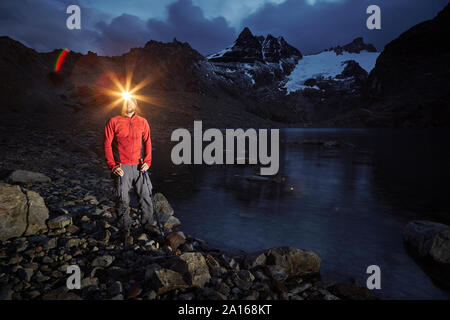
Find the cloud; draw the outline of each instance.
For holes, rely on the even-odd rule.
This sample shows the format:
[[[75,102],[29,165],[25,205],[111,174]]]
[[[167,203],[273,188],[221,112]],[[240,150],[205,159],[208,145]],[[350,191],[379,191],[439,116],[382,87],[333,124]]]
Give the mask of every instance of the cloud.
[[[40,1],[25,0],[23,1],[0,1],[0,35],[4,35],[9,36],[39,51],[51,51],[56,48],[68,48],[75,51],[82,52],[86,52],[88,48],[92,47],[97,34],[92,29],[92,19],[83,17],[91,17],[96,21],[107,17],[95,9],[82,7],[82,30],[69,30],[66,26],[66,20],[68,16],[66,9],[69,4],[69,1],[44,0]]]
[[[448,2],[444,0],[427,1],[417,0],[337,0],[288,0],[280,4],[267,4],[243,20],[242,26],[248,26],[255,34],[262,34],[271,33],[275,35],[282,35],[292,44],[306,54],[316,52],[336,45],[348,43],[356,37],[363,36],[365,40],[374,44],[378,50],[382,50],[386,44],[414,25],[425,20],[433,18]],[[367,7],[373,4],[380,5],[382,17],[382,30],[367,30],[366,25],[367,16],[366,11]]]
[[[444,0],[425,1],[421,0],[247,0],[164,0],[157,3],[140,0],[132,0],[125,2],[105,0],[1,0],[0,5],[0,35],[7,35],[39,51],[50,51],[56,48],[68,48],[74,51],[85,53],[89,50],[106,55],[117,55],[125,53],[132,47],[143,46],[148,40],[171,41],[175,36],[178,40],[189,42],[193,48],[205,55],[218,51],[233,43],[239,32],[244,26],[249,26],[255,34],[271,34],[284,36],[288,41],[306,54],[348,42],[359,36],[364,36],[367,42],[371,42],[381,51],[384,45],[415,24],[434,17],[448,2]],[[367,18],[366,9],[369,4],[378,4],[382,10],[382,31],[370,31],[366,29],[365,24]],[[66,25],[67,14],[66,9],[69,4],[78,4],[81,8],[82,30],[67,30]],[[155,12],[150,11],[154,6]],[[142,13],[138,14],[140,7]]]
[[[123,14],[113,19],[109,24],[108,24],[103,21],[98,22],[95,26],[98,32],[96,35],[95,43],[99,54],[110,55],[115,55],[124,53],[129,51],[130,48],[135,47],[142,47],[149,39],[149,34],[144,21],[134,15]]]
[[[152,39],[163,41],[170,41],[175,37],[181,41],[186,41],[190,43],[192,47],[204,54],[215,52],[223,48],[224,46],[233,42],[236,36],[236,32],[234,28],[230,27],[227,21],[222,17],[210,18],[206,18],[201,8],[194,5],[191,0],[180,0],[168,6],[168,15],[165,21],[154,19],[148,19],[147,24]]]
[[[115,18],[109,23],[101,21],[96,24],[96,29],[99,33],[96,37],[96,45],[100,50],[100,54],[112,55],[125,53],[132,47],[143,46],[149,39],[167,42],[176,38],[180,41],[184,41],[189,42],[191,46],[202,54],[206,54],[220,50],[225,46],[233,42],[236,36],[236,32],[223,17],[210,18],[206,18],[201,8],[193,4],[191,0],[180,0],[167,6],[167,18],[163,20],[151,18],[145,21],[135,15],[123,14]]]

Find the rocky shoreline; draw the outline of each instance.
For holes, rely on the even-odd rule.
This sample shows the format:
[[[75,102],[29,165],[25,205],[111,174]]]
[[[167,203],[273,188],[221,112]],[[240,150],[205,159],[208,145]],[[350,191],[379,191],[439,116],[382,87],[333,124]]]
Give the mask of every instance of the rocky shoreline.
[[[210,247],[202,240],[184,234],[180,229],[180,222],[173,214],[173,210],[166,198],[160,192],[153,196],[154,205],[165,235],[152,238],[143,232],[138,223],[133,227],[131,244],[123,245],[119,230],[114,225],[114,211],[111,200],[105,199],[98,200],[95,196],[87,195],[81,199],[68,200],[56,216],[48,218],[48,211],[45,206],[34,206],[45,202],[38,194],[18,185],[1,182],[0,187],[0,197],[9,210],[2,212],[0,259],[0,299],[41,299],[45,300],[62,299],[211,299],[226,300],[230,299],[265,300],[279,299],[292,300],[315,299],[335,300],[345,298],[370,298],[366,290],[342,284],[325,283],[319,280],[321,260],[315,253],[290,247],[279,247],[256,253],[232,255]],[[14,171],[6,180],[11,183],[19,183],[28,187],[37,186],[45,188],[52,184],[46,176],[25,171]],[[69,290],[66,285],[68,275],[66,271],[69,265],[78,265],[81,270],[81,289]],[[28,200],[28,206],[22,206],[22,195],[34,194],[32,200]],[[4,232],[15,218],[17,229]],[[138,211],[132,207],[132,214],[135,219]],[[72,205],[70,210],[66,209],[68,205]]]
[[[47,132],[35,131],[32,136],[16,136],[0,140],[4,151],[0,160],[0,194],[2,206],[0,224],[1,234],[0,257],[0,299],[30,300],[79,299],[128,299],[195,300],[208,299],[231,300],[241,299],[256,300],[301,300],[374,299],[367,288],[360,288],[350,284],[328,283],[320,279],[321,260],[315,253],[291,247],[278,247],[255,253],[247,254],[243,252],[232,254],[211,247],[203,240],[184,234],[169,202],[160,192],[153,195],[154,206],[159,220],[163,225],[164,236],[151,236],[145,233],[138,222],[138,209],[131,207],[131,213],[135,223],[132,230],[132,243],[124,244],[116,227],[111,181],[98,154],[95,143],[99,140],[96,132],[87,131],[78,135],[77,139],[89,147],[67,142],[69,138],[63,132],[57,137]],[[71,265],[79,265],[81,272],[81,289],[67,290],[66,282],[69,276],[66,268]]]

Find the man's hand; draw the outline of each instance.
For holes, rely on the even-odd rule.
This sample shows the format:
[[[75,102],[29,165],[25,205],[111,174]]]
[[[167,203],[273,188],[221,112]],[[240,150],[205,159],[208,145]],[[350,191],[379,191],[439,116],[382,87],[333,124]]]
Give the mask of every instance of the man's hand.
[[[148,170],[149,168],[148,164],[144,162],[141,166],[140,171],[144,172]]]
[[[113,173],[118,176],[123,176],[124,174],[124,172],[120,166],[116,166],[118,167],[114,168]]]

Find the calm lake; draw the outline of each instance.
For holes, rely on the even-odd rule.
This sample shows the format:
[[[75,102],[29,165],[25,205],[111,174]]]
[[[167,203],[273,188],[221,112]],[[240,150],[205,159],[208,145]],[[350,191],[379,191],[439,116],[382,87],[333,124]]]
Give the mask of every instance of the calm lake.
[[[152,167],[152,180],[157,191],[163,192],[174,207],[176,215],[182,222],[184,232],[205,240],[212,246],[231,252],[239,250],[250,252],[277,246],[293,246],[314,251],[322,258],[322,279],[348,282],[354,279],[361,285],[365,285],[367,277],[366,268],[370,265],[379,265],[382,273],[381,282],[382,288],[374,294],[384,298],[411,299],[450,299],[450,292],[439,289],[404,250],[401,232],[408,221],[415,219],[436,219],[440,221],[448,215],[450,204],[447,185],[450,177],[450,157],[447,145],[448,130],[428,129],[283,129],[280,133],[280,168],[277,182],[252,182],[246,178],[259,172],[259,166],[229,165],[214,166],[198,165],[172,166],[168,150],[154,149],[154,163]],[[338,146],[305,145],[302,141],[338,141]]]

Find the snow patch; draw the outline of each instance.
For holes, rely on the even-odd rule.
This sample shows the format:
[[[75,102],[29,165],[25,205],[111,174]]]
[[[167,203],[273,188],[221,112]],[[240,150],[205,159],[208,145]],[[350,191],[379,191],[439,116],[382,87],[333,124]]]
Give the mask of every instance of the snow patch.
[[[348,60],[354,60],[365,70],[369,73],[375,67],[376,61],[380,53],[374,52],[361,51],[361,53],[351,53],[345,52],[340,55],[336,55],[334,51],[327,51],[314,55],[304,56],[303,59],[298,62],[295,68],[289,76],[285,86],[288,93],[312,87],[304,86],[304,82],[309,79],[321,77],[328,79],[337,80],[336,76],[342,73],[345,67],[344,62]]]

